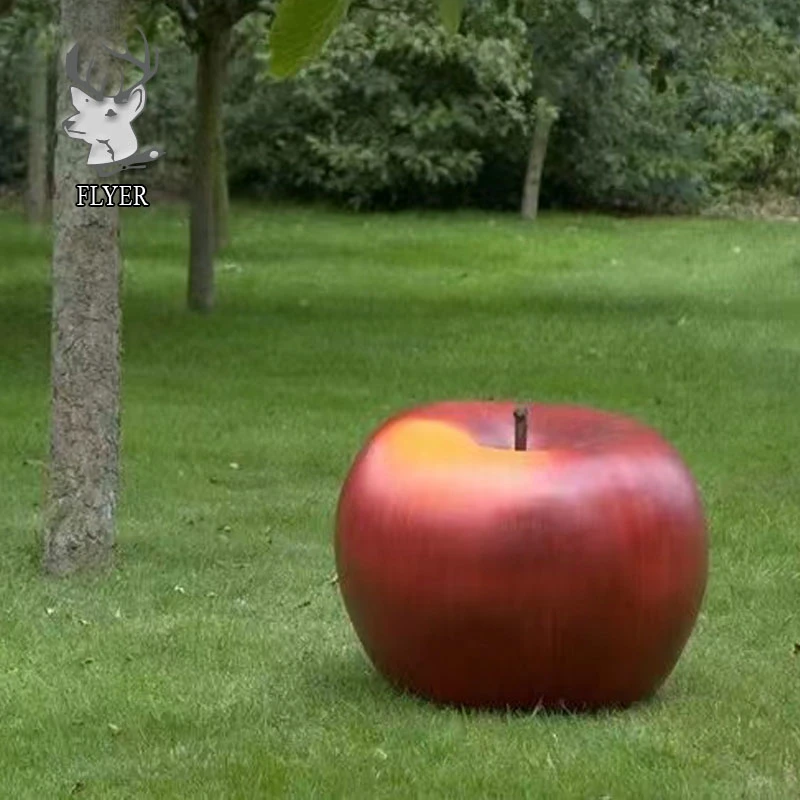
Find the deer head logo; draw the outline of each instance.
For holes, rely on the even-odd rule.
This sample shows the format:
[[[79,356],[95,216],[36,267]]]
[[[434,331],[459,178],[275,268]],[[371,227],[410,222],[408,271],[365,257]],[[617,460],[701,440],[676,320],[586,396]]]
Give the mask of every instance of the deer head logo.
[[[140,62],[129,51],[117,52],[105,45],[100,45],[114,58],[123,63],[119,92],[112,96],[105,95],[105,85],[96,86],[91,83],[92,60],[89,64],[85,78],[81,77],[78,64],[78,44],[72,47],[66,55],[66,72],[71,84],[71,99],[76,113],[63,121],[63,130],[69,137],[82,140],[91,145],[87,163],[103,177],[131,168],[141,168],[163,155],[162,151],[152,148],[139,149],[132,124],[144,108],[146,99],[145,83],[155,75],[158,67],[158,51],[155,52],[155,63],[151,65],[150,50],[144,32],[137,28],[144,41],[144,58]],[[142,71],[142,77],[130,88],[125,89],[124,63],[132,65]]]

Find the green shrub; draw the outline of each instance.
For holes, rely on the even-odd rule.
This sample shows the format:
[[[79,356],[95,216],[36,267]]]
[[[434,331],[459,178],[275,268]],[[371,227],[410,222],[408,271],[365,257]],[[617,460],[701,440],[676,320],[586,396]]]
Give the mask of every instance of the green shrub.
[[[587,80],[586,91],[568,99],[555,132],[546,173],[573,204],[651,212],[663,212],[699,207],[707,193],[708,166],[704,160],[703,137],[690,128],[687,109],[676,81],[670,79],[660,92],[637,64],[627,63],[614,68],[608,80],[603,82]]]
[[[723,41],[712,64],[713,75],[703,87],[696,105],[696,118],[707,130],[707,156],[717,191],[775,189],[793,195],[800,191],[800,50],[797,42],[785,33],[770,27],[762,30],[750,29],[731,32]]]
[[[437,205],[465,197],[490,159],[525,140],[530,126],[530,69],[523,55],[520,26],[512,20],[496,20],[492,34],[481,37],[468,33],[451,37],[427,17],[428,2],[424,12],[411,6],[391,14],[359,13],[346,22],[330,42],[323,57],[286,84],[238,74],[238,94],[231,112],[232,129],[228,145],[231,156],[231,177],[239,183],[255,182],[267,190],[333,198],[356,207],[383,205]]]

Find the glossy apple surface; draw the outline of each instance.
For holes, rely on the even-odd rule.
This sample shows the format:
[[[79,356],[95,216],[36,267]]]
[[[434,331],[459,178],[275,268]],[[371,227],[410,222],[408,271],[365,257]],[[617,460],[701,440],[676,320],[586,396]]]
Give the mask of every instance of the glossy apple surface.
[[[674,668],[694,626],[705,590],[708,566],[708,545],[702,506],[695,482],[675,449],[653,430],[630,418],[577,406],[530,405],[526,451],[514,450],[514,403],[453,401],[415,408],[390,418],[371,437],[357,457],[343,486],[337,511],[335,545],[340,590],[355,631],[374,666],[394,684],[437,702],[477,707],[541,707],[592,708],[629,705],[654,693]]]

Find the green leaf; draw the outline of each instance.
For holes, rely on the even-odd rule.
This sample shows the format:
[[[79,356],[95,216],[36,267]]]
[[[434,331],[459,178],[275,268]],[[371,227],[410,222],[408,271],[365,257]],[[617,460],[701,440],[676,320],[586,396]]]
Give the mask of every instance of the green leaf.
[[[351,0],[280,0],[270,37],[271,54],[270,67],[270,74],[277,78],[285,78],[294,75],[307,63],[318,55],[347,12]]]
[[[440,16],[443,25],[449,33],[454,34],[458,32],[465,3],[465,0],[438,0]]]

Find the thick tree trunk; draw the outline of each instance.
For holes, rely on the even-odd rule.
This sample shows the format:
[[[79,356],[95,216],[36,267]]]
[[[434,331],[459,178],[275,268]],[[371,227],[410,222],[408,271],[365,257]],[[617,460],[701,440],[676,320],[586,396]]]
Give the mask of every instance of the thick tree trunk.
[[[214,304],[214,255],[217,248],[215,186],[218,182],[218,164],[220,145],[219,128],[222,104],[222,91],[230,27],[211,26],[200,46],[197,59],[195,141],[194,145],[190,229],[190,252],[188,305],[191,310],[205,312],[212,311]]]
[[[118,213],[115,207],[76,207],[76,184],[98,183],[95,173],[87,164],[87,144],[61,135],[57,139],[55,166],[52,335],[52,415],[48,510],[45,534],[44,569],[51,574],[66,575],[80,570],[111,566],[119,472],[120,312],[120,263]],[[122,25],[126,0],[61,0],[62,61],[73,41],[79,43],[83,71],[90,57],[95,56],[95,69],[102,69],[108,57],[98,45],[103,41],[117,47],[123,46]],[[69,84],[61,68],[57,126],[72,112]]]
[[[227,159],[224,142],[224,129],[220,119],[217,134],[217,152],[214,189],[215,229],[215,247],[217,252],[227,246],[229,239],[229,194],[227,172]]]
[[[51,62],[47,50],[37,36],[32,38],[29,83],[28,150],[26,206],[28,222],[40,225],[49,222],[50,211],[49,154],[50,150],[49,105],[49,88],[48,81]]]
[[[541,179],[546,156],[550,133],[553,124],[557,118],[557,111],[545,98],[539,98],[536,105],[535,125],[523,190],[523,197],[521,211],[523,217],[528,220],[535,220],[538,214],[539,199],[541,186]]]

